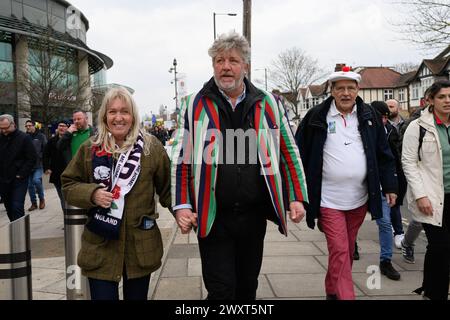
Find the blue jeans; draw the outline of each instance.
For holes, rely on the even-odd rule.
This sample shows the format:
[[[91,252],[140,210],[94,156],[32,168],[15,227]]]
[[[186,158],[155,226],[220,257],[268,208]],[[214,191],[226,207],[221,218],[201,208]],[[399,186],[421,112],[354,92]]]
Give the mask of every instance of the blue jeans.
[[[402,218],[400,210],[400,206],[401,205],[397,204],[390,209],[391,220],[392,226],[394,230],[394,236],[404,234],[404,232],[402,222]]]
[[[38,168],[34,170],[33,170],[31,175],[29,176],[28,185],[28,191],[30,196],[30,200],[32,204],[36,204],[37,203],[36,194],[36,189],[40,200],[44,200],[44,191],[42,182],[43,168]]]
[[[392,247],[393,245],[392,226],[390,213],[391,211],[389,206],[384,195],[382,195],[382,210],[383,216],[375,221],[379,228],[380,255],[380,261],[391,260],[393,251]]]
[[[132,279],[128,279],[124,270],[123,277],[123,300],[147,300],[150,278],[150,274],[146,276],[139,278]],[[119,283],[114,281],[100,280],[98,279],[88,278],[89,282],[90,290],[91,300],[119,300],[119,294],[118,289]]]
[[[27,178],[23,179],[14,179],[13,182],[6,184],[0,184],[0,194],[4,202],[8,217],[12,221],[16,220],[24,216],[24,205],[26,193],[27,192],[28,180]]]

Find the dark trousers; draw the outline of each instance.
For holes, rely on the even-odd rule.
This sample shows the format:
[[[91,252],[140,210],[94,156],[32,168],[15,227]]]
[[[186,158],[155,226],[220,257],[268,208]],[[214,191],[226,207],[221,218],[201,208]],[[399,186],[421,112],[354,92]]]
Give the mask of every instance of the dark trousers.
[[[148,291],[149,287],[150,275],[139,278],[132,279],[128,279],[124,269],[123,276],[123,300],[147,300]],[[119,300],[119,291],[118,289],[119,283],[114,281],[110,281],[88,278],[89,282],[90,290],[91,300]]]
[[[0,184],[0,194],[4,202],[5,207],[10,221],[16,220],[24,216],[24,206],[25,198],[28,186],[28,179],[26,178],[24,179],[14,179],[11,183],[5,184]]]
[[[428,240],[427,250],[425,255],[423,287],[425,297],[434,300],[448,300],[449,282],[450,254],[450,194],[446,194],[445,197],[443,217],[443,227],[439,227],[429,224],[423,224],[424,229]]]
[[[244,300],[252,300],[256,299],[256,292],[258,285],[258,278],[262,263],[264,242],[267,224],[264,212],[260,211],[255,213],[243,212],[218,212],[213,226],[209,235],[205,238],[200,238],[198,242],[200,251],[202,266],[203,278],[208,294],[207,300],[229,300],[233,299]]]
[[[65,211],[65,202],[63,194],[62,189],[61,183],[54,183],[55,188],[57,192],[58,196],[60,200],[61,206],[64,213]]]
[[[404,234],[403,226],[402,223],[402,219],[400,209],[400,205],[398,204],[397,203],[394,207],[390,208],[390,212],[392,228],[394,229],[394,236]]]

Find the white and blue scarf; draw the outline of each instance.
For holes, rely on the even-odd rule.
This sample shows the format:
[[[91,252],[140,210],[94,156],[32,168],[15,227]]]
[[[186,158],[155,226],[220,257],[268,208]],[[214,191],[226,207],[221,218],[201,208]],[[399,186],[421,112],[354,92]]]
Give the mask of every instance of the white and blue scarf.
[[[93,146],[92,151],[92,163],[94,182],[106,186],[108,191],[113,194],[113,199],[110,208],[94,207],[89,212],[90,218],[86,226],[90,231],[95,233],[108,239],[119,239],[120,229],[124,211],[125,203],[125,195],[131,190],[138,178],[141,168],[140,162],[143,151],[144,141],[142,134],[139,134],[136,143],[126,153],[122,153],[114,165],[112,154],[104,151],[98,146]]]

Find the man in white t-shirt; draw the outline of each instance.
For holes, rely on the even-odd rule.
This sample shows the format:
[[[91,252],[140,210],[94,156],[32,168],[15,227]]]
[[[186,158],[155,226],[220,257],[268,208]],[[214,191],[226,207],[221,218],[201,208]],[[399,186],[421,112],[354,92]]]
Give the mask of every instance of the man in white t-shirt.
[[[358,96],[360,75],[345,67],[342,71],[336,71],[329,78],[331,89],[331,97],[310,110],[302,121],[296,134],[296,138],[305,171],[308,188],[309,202],[306,207],[308,227],[314,228],[317,218],[319,228],[326,236],[329,255],[328,270],[325,281],[327,299],[355,299],[351,270],[356,236],[367,212],[370,211],[374,220],[381,217],[381,193],[382,191],[391,207],[396,202],[397,182],[394,159],[386,140],[385,130],[380,118],[371,107],[363,102]]]

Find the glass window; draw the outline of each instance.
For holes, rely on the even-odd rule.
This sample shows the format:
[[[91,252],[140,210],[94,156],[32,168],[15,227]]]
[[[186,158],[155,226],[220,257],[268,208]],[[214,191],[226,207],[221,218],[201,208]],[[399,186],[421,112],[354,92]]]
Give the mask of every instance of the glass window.
[[[390,99],[393,99],[393,90],[391,89],[385,89],[384,92],[384,101],[386,101]]]
[[[10,82],[14,81],[14,73],[13,66],[12,62],[10,62],[0,61],[0,82]]]
[[[412,99],[415,100],[419,99],[419,89],[420,85],[418,83],[414,83],[412,86]]]
[[[12,62],[12,47],[10,43],[0,42],[0,61],[8,61]]]
[[[399,101],[401,102],[405,101],[404,97],[405,97],[404,93],[404,89],[400,89],[399,92]]]

